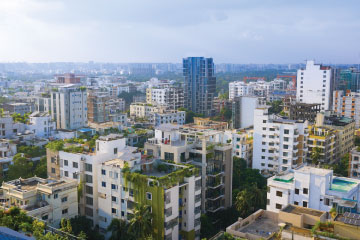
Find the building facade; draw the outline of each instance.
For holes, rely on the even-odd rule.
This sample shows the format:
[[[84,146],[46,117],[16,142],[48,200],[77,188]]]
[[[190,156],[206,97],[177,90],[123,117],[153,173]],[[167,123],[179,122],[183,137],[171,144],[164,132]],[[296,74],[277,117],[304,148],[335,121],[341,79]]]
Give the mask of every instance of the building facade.
[[[247,128],[254,125],[254,109],[262,107],[266,105],[266,102],[264,98],[257,97],[253,96],[239,96],[241,97],[237,97],[233,98],[232,103],[232,127],[236,129],[245,128]]]
[[[314,61],[310,60],[306,62],[306,67],[303,69],[299,69],[297,73],[297,91],[296,95],[297,101],[301,103],[305,103],[314,104],[314,103],[321,104],[321,111],[330,110],[332,107],[332,96],[334,88],[335,82],[335,78],[334,69],[328,66],[324,66],[317,64],[316,65]]]
[[[199,114],[203,114],[205,116],[212,116],[213,103],[212,102],[215,96],[216,88],[216,78],[214,75],[214,63],[212,58],[196,57],[183,58],[183,65],[184,87],[184,107],[189,110]]]
[[[333,109],[334,112],[343,117],[346,117],[354,119],[356,128],[360,128],[360,93],[352,92],[346,91],[348,92],[340,91],[334,91],[333,96],[334,100]]]
[[[60,87],[55,91],[51,91],[51,113],[52,119],[56,120],[56,125],[57,129],[61,129],[74,130],[82,127],[87,126],[87,92],[85,88],[78,87],[71,84]]]
[[[254,111],[253,157],[252,168],[258,169],[263,173],[275,173],[288,170],[299,166],[303,163],[306,157],[308,149],[307,146],[307,139],[309,135],[307,127],[309,122],[300,120],[292,120],[281,118],[277,116],[268,114],[268,108],[259,108]]]
[[[182,88],[174,87],[163,87],[161,88],[147,88],[146,91],[146,102],[150,104],[165,105],[171,110],[176,110],[181,107],[184,107],[184,92]]]

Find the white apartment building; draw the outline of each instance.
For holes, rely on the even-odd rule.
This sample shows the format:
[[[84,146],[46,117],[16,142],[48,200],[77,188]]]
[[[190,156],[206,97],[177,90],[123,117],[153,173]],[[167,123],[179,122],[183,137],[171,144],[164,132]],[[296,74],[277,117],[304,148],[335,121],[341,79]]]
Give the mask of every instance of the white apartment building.
[[[323,66],[319,64],[315,64],[314,60],[307,60],[305,69],[299,69],[297,73],[297,90],[296,97],[298,102],[312,104],[316,103],[321,105],[321,111],[331,110],[332,106],[332,98],[334,87],[335,78],[334,75],[334,71],[331,67],[327,66]]]
[[[26,179],[16,179],[2,184],[0,198],[3,200],[2,203],[4,207],[9,208],[12,206],[17,206],[26,211],[28,215],[41,219],[53,227],[58,228],[61,220],[63,218],[69,219],[77,216],[78,212],[77,181],[67,179],[59,180],[49,178],[47,179],[36,177]]]
[[[247,129],[243,129],[235,130],[237,129],[229,130],[225,130],[224,135],[224,142],[233,144],[232,145],[232,157],[236,157],[245,159],[248,164],[249,167],[251,167],[252,158],[253,150],[253,131],[252,127]]]
[[[130,116],[142,118],[149,117],[151,113],[159,112],[159,109],[166,109],[166,107],[154,105],[153,104],[143,103],[138,102],[136,103],[132,103],[130,106]]]
[[[161,88],[147,88],[146,91],[146,102],[150,104],[165,105],[170,109],[172,110],[176,110],[179,108],[184,106],[184,95],[183,88],[171,87],[165,87]]]
[[[8,170],[9,165],[12,163],[13,157],[17,152],[17,146],[16,144],[11,142],[11,140],[7,139],[0,139],[0,176],[3,178]]]
[[[51,91],[51,114],[52,118],[56,121],[56,125],[58,129],[63,129],[72,130],[87,126],[87,91],[83,88],[73,84],[69,84],[64,86],[60,86],[56,91]]]
[[[264,108],[259,108],[254,111],[254,123],[253,146],[253,155],[252,168],[258,169],[263,173],[275,173],[288,170],[299,166],[304,162],[307,153],[308,123],[307,121],[299,120],[294,120],[284,119],[278,116],[268,114],[268,107]]]
[[[120,135],[111,134],[107,136],[101,136],[96,142],[95,152],[88,152],[84,151],[79,153],[68,152],[64,151],[59,151],[60,178],[65,178],[76,179],[83,188],[83,196],[80,200],[79,204],[80,214],[84,215],[92,220],[95,226],[98,222],[98,209],[102,207],[98,203],[98,195],[99,191],[98,180],[98,174],[99,166],[104,162],[119,158],[124,158],[133,160],[135,164],[140,163],[141,157],[141,153],[137,152],[137,148],[126,146],[126,138],[124,138]]]
[[[56,124],[52,119],[50,114],[46,112],[33,112],[29,117],[29,124],[26,124],[26,129],[29,130],[34,133],[36,137],[44,138],[48,138],[52,136],[53,136],[54,132],[56,129]]]
[[[153,113],[150,117],[151,120],[150,120],[153,124],[154,126],[158,126],[162,124],[172,123],[175,124],[181,125],[185,124],[185,120],[186,112],[184,111],[170,110],[166,110],[168,111],[164,111],[157,113]]]
[[[334,98],[333,107],[333,111],[339,115],[343,117],[346,117],[351,118],[355,120],[355,126],[356,128],[360,128],[360,93],[352,92],[343,93],[345,92],[343,91],[334,91],[333,94],[333,100]]]
[[[253,95],[254,91],[254,86],[243,82],[244,81],[238,81],[234,82],[230,82],[229,85],[229,99],[231,100],[236,97],[243,96]]]
[[[268,191],[267,196],[267,206],[266,210],[277,212],[289,204],[297,205],[317,210],[329,212],[333,206],[336,208],[337,212],[360,212],[360,180],[351,178],[335,177],[332,170],[304,166],[297,169],[293,169],[283,173],[273,176],[267,180]]]
[[[156,236],[155,239],[179,239],[180,235],[184,239],[199,239],[200,235],[201,193],[201,177],[194,174],[184,175],[180,181],[175,181],[169,186],[163,186],[160,179],[170,174],[175,175],[189,166],[175,164],[171,164],[155,159],[145,159],[135,164],[133,159],[124,157],[125,158],[110,160],[102,163],[98,170],[98,187],[99,223],[100,231],[105,232],[110,223],[112,218],[117,218],[126,220],[130,219],[136,204],[141,202],[150,206],[153,216],[154,231]],[[137,170],[143,170],[137,177],[147,179],[143,184],[139,185],[127,180],[127,175],[123,171],[126,163],[129,167],[129,171],[133,172]],[[164,167],[169,167],[173,169],[169,172],[159,171],[160,165]]]
[[[232,103],[232,127],[236,129],[248,128],[254,125],[254,111],[256,108],[260,108],[266,106],[266,99],[262,97],[252,96],[239,96],[241,97],[237,97],[233,98]]]
[[[2,116],[0,114],[0,139],[3,138],[4,138],[8,139],[13,137],[18,133],[23,133],[25,130],[25,124],[21,123],[14,122],[13,119],[9,113],[10,112],[4,112]]]

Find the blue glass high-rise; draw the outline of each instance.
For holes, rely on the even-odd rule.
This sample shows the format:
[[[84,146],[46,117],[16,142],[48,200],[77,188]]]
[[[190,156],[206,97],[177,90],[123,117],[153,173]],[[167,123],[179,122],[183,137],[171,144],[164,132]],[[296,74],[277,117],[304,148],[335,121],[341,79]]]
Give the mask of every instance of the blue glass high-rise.
[[[215,95],[216,89],[216,78],[214,75],[214,64],[212,58],[196,57],[189,57],[183,59],[183,65],[184,87],[184,105],[187,109],[199,114],[203,114],[205,116],[212,116],[214,111],[213,110],[213,100]]]

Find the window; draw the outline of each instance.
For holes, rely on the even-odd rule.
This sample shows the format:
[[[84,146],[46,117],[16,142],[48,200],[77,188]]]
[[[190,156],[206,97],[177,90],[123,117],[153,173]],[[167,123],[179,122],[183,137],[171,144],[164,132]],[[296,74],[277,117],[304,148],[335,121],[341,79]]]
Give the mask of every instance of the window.
[[[102,175],[106,175],[106,170],[102,169],[101,172]]]
[[[308,194],[308,189],[307,188],[303,188],[303,194]]]
[[[114,148],[114,154],[117,154],[118,153],[118,149],[116,148]]]
[[[78,163],[77,162],[73,162],[73,168],[78,168]]]
[[[86,183],[93,183],[93,180],[91,175],[85,174],[85,179]]]
[[[106,187],[106,182],[102,182],[102,187]]]
[[[114,196],[112,196],[112,202],[117,202],[117,198]]]
[[[263,123],[266,123],[266,120],[263,120]]]
[[[330,206],[330,199],[329,198],[325,198],[325,204],[326,206]]]
[[[295,194],[299,195],[299,189],[295,188]]]
[[[294,201],[294,205],[298,205],[300,204],[296,201]]]
[[[117,189],[117,185],[113,184],[111,184],[111,188],[112,190],[116,190]]]
[[[146,193],[146,197],[148,200],[152,200],[152,194],[148,192]]]
[[[262,149],[262,152],[265,152],[265,149]]]
[[[68,166],[68,160],[64,160],[64,166]]]
[[[64,215],[68,213],[68,209],[67,208],[62,210],[62,214]]]
[[[93,192],[93,188],[90,186],[86,186],[86,190],[85,188],[87,194],[91,194],[92,196]]]
[[[93,209],[88,207],[85,207],[85,215],[92,217],[93,215]]]
[[[129,192],[129,196],[133,197],[134,193],[132,189],[130,189]]]
[[[92,164],[85,163],[85,171],[92,172]]]
[[[58,194],[54,194],[54,199],[57,199],[58,198]]]
[[[284,141],[289,141],[289,137],[284,137]]]
[[[61,202],[67,202],[68,198],[67,200],[67,197],[63,197],[61,200]]]
[[[51,173],[55,173],[55,168],[51,168]]]
[[[77,179],[78,177],[77,173],[73,173],[73,179]]]
[[[303,207],[307,207],[308,205],[307,201],[303,201]]]
[[[69,175],[68,171],[64,171],[64,174],[67,178]]]
[[[114,208],[112,208],[112,214],[116,214],[116,209]]]
[[[56,160],[55,157],[51,157],[51,163],[55,163]]]
[[[42,220],[45,220],[43,221],[48,220],[48,215],[44,215],[43,217],[42,215]]]
[[[282,192],[280,191],[276,191],[276,196],[281,197],[282,197]]]
[[[93,198],[87,196],[86,199],[86,203],[87,205],[91,205],[92,207],[93,203]]]
[[[284,144],[283,147],[285,149],[289,149],[289,145]]]
[[[284,129],[284,134],[289,134],[289,129]]]
[[[267,205],[270,205],[270,199],[267,199]]]
[[[282,205],[277,203],[276,205],[276,209],[282,209]]]
[[[124,217],[124,211],[121,211],[121,216]]]

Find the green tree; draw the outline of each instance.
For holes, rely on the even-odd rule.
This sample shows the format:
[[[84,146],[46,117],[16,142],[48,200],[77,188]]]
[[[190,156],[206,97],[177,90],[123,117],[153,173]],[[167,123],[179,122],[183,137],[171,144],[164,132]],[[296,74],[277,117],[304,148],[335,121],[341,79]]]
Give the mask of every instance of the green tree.
[[[223,107],[220,112],[220,116],[221,115],[223,120],[228,121],[230,121],[232,117],[232,111],[231,109],[227,107]]]
[[[136,204],[136,205],[133,211],[133,215],[129,221],[129,226],[128,230],[131,235],[135,236],[136,239],[143,239],[147,237],[152,235],[152,214],[150,211],[150,206],[143,204]]]
[[[217,231],[215,227],[212,223],[211,219],[208,215],[204,214],[202,214],[200,218],[201,225],[200,232],[201,238],[209,238],[216,234]]]
[[[237,209],[242,217],[246,217],[250,214],[256,211],[261,208],[265,208],[265,199],[266,191],[257,187],[256,184],[254,184],[247,188],[246,188],[238,193],[235,204]]]
[[[71,224],[73,233],[75,235],[80,235],[83,233],[85,233],[87,237],[87,240],[103,240],[104,238],[104,236],[100,234],[97,228],[95,227],[94,229],[93,226],[92,221],[84,216],[77,216],[75,217],[70,219]]]
[[[40,161],[35,162],[35,168],[33,172],[33,174],[37,176],[37,177],[46,178],[47,178],[47,159],[45,156],[41,158]]]
[[[268,111],[270,115],[271,114],[279,114],[283,109],[282,104],[284,103],[280,100],[275,100],[277,101],[274,101],[270,103],[267,104],[271,106]]]
[[[182,107],[177,109],[180,111],[185,111],[186,113],[185,119],[185,123],[193,123],[194,121],[194,117],[205,117],[201,114],[194,113],[194,112]]]
[[[26,158],[21,156],[21,154],[16,154],[13,159],[13,164],[10,165],[9,168],[6,178],[7,180],[11,180],[19,178],[28,178],[33,176],[32,170],[33,168],[34,163],[30,160]]]
[[[127,224],[125,220],[114,218],[113,218],[110,224],[107,229],[108,232],[111,232],[110,240],[129,240],[134,238],[128,233],[128,231],[129,225]]]
[[[341,158],[340,162],[333,165],[333,170],[335,174],[338,174],[345,177],[348,177],[349,161],[350,156],[349,153],[347,153]]]
[[[311,156],[312,164],[316,165],[318,164],[321,157],[321,149],[317,147],[313,147],[315,148],[312,148]]]

